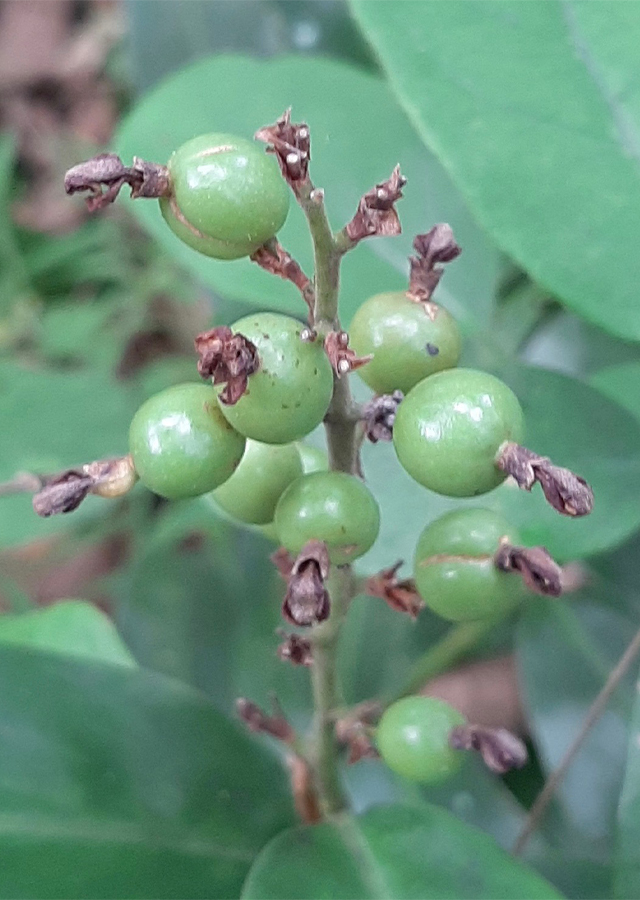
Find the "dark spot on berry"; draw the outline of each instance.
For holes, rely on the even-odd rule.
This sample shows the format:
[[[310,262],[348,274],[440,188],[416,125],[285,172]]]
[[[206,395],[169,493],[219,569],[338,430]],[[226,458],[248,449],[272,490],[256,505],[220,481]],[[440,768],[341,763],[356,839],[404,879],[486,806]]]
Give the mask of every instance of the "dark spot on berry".
[[[439,353],[439,347],[431,343],[427,342],[425,346],[426,353],[431,356],[437,356]]]

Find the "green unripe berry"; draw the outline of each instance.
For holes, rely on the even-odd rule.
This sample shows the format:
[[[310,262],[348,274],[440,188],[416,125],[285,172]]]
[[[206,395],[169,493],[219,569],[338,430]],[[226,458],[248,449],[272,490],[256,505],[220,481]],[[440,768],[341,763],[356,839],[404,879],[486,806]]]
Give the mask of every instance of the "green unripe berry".
[[[329,465],[327,456],[325,452],[313,446],[302,443],[297,444],[304,474],[309,474],[322,471],[328,471]]]
[[[152,491],[167,498],[176,499],[197,496],[211,491],[229,478],[241,460],[246,440],[233,429],[221,414],[215,393],[210,386],[189,383],[172,387],[151,397],[137,410],[130,427],[129,445],[135,468],[142,482]]]
[[[493,559],[503,537],[512,545],[520,543],[517,534],[499,514],[479,507],[449,512],[429,524],[420,535],[414,556],[414,577],[418,591],[429,607],[444,618],[453,621],[462,621],[502,616],[513,608],[523,594],[522,580],[502,571],[495,566]]]
[[[383,761],[395,772],[419,783],[437,783],[451,776],[460,766],[463,760],[463,753],[449,747],[449,734],[454,727],[465,724],[465,720],[461,713],[440,699],[421,696],[412,696],[400,700],[388,707],[379,722],[376,734],[376,742]]]
[[[162,213],[172,231],[187,244],[205,255],[221,259],[234,259],[249,255],[277,233],[284,223],[289,208],[289,193],[272,156],[267,155],[262,147],[250,141],[228,134],[209,134],[194,138],[175,151],[168,164],[172,196],[159,200]]]
[[[469,369],[449,369],[435,374],[418,383],[400,404],[395,420],[393,435],[394,446],[400,463],[417,482],[438,493],[449,496],[467,497],[484,493],[496,487],[507,476],[495,465],[500,449],[506,441],[521,443],[524,431],[523,413],[515,395],[502,381],[487,373]]]
[[[248,440],[242,460],[233,474],[218,488],[211,495],[217,504],[232,517],[247,524],[265,525],[272,522],[278,500],[283,492],[291,482],[303,474],[303,468],[297,444],[277,445],[270,445]]]
[[[457,324],[447,310],[434,304],[426,305],[409,300],[404,292],[388,292],[373,296],[360,306],[349,327],[350,345],[359,357],[373,354],[373,359],[357,371],[359,376],[377,394],[392,393],[396,388],[406,393],[421,380],[437,372],[457,365],[461,349],[461,340]]]
[[[349,563],[366,553],[376,540],[379,530],[379,508],[372,494],[362,481],[351,475],[340,472],[317,472],[300,478],[293,482],[282,495],[276,508],[275,523],[280,543],[295,556],[308,541],[314,539],[326,542],[331,562],[337,566]]]
[[[256,345],[260,363],[259,369],[249,376],[247,390],[234,405],[221,406],[223,415],[237,431],[256,441],[276,444],[289,443],[305,436],[321,423],[331,400],[333,389],[333,373],[321,341],[307,342],[300,339],[304,326],[298,321],[290,317],[273,313],[260,313],[243,318],[232,326],[232,330],[243,335]]]

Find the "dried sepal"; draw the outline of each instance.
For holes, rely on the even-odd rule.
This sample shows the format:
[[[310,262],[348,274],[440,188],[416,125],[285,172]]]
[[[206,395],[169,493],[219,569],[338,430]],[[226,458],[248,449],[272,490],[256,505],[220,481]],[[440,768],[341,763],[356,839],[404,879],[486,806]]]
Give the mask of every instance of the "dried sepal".
[[[255,134],[255,138],[267,144],[267,151],[275,154],[283,176],[295,192],[300,184],[308,180],[308,168],[310,160],[310,132],[307,123],[291,123],[291,108],[288,108],[274,124],[259,129]]]
[[[271,715],[264,712],[259,706],[245,698],[237,698],[236,703],[236,714],[252,732],[268,734],[282,742],[291,745],[296,742],[296,734],[292,727],[285,717],[276,700],[272,700],[273,710]]]
[[[401,227],[395,204],[403,196],[402,189],[408,180],[401,174],[399,164],[394,169],[389,179],[379,184],[363,195],[359,203],[357,211],[353,218],[345,227],[344,232],[354,245],[364,238],[378,236],[383,237],[401,234]]]
[[[371,360],[374,356],[370,355],[362,357],[358,357],[354,351],[349,348],[349,336],[347,332],[343,331],[336,332],[331,330],[326,336],[324,342],[325,351],[333,369],[337,376],[340,377],[363,366]]]
[[[424,606],[424,602],[417,591],[415,583],[412,579],[398,579],[397,573],[404,561],[400,560],[395,565],[368,578],[365,584],[366,594],[383,599],[394,611],[400,612],[408,615],[415,620]]]
[[[403,391],[397,390],[390,394],[376,396],[363,407],[363,419],[365,427],[365,434],[368,440],[373,443],[380,441],[391,441],[393,437],[393,428],[398,408],[404,397]]]
[[[132,488],[137,479],[131,455],[123,457],[96,461],[55,475],[42,478],[40,488],[33,497],[32,504],[35,512],[42,517],[71,512],[78,508],[87,496],[91,493],[107,498],[116,498],[124,495]]]
[[[322,813],[319,799],[312,770],[306,759],[296,754],[292,754],[286,759],[290,774],[292,794],[296,811],[301,821],[306,824],[316,824],[322,820]]]
[[[313,652],[311,642],[307,639],[295,633],[285,634],[284,632],[280,632],[286,639],[278,646],[277,651],[278,655],[282,661],[287,661],[294,665],[309,667],[313,662]]]
[[[260,362],[256,346],[247,338],[240,334],[234,334],[228,326],[220,326],[196,336],[195,347],[198,358],[197,370],[203,378],[211,378],[213,385],[222,384],[226,385],[219,395],[220,402],[226,405],[234,405],[247,390],[249,376],[259,369]]]
[[[530,491],[536,482],[540,484],[547,502],[561,514],[576,517],[589,514],[593,508],[593,491],[585,480],[568,469],[556,466],[546,457],[541,456],[513,442],[509,442],[502,446],[496,462],[499,468],[514,478],[520,488]]]
[[[495,728],[471,724],[466,724],[453,728],[449,737],[449,745],[455,750],[473,750],[480,753],[485,764],[492,771],[498,774],[504,774],[510,770],[522,768],[526,764],[528,757],[526,746],[520,738],[504,728]]]
[[[461,253],[461,249],[454,239],[452,230],[448,224],[444,223],[435,226],[425,234],[417,235],[412,244],[417,255],[409,257],[410,269],[409,289],[407,295],[412,301],[424,303],[426,312],[433,318],[433,311],[429,304],[433,294],[444,272],[443,265],[453,260]]]
[[[279,547],[275,552],[271,554],[270,558],[282,578],[288,580],[294,564],[294,559],[285,547]]]
[[[100,209],[115,201],[120,190],[125,184],[130,186],[132,198],[157,198],[168,195],[170,191],[169,173],[166,166],[148,162],[135,157],[132,167],[127,167],[117,155],[105,152],[94,157],[69,169],[65,174],[64,185],[66,193],[89,192],[86,202],[91,211]]]
[[[310,322],[313,314],[315,299],[315,291],[312,283],[295,260],[291,256],[280,244],[277,240],[272,239],[253,253],[250,258],[266,271],[292,283],[298,288],[308,308]]]
[[[381,716],[381,704],[377,701],[366,701],[353,708],[345,715],[338,719],[335,724],[335,733],[337,742],[348,748],[347,763],[352,764],[364,758],[378,758],[379,754],[372,741],[372,726]]]
[[[303,627],[310,627],[327,619],[330,611],[330,597],[324,585],[325,580],[328,576],[330,567],[328,552],[325,543],[313,539],[305,545],[294,562],[288,580],[287,589],[282,607],[282,614],[291,624]]]
[[[503,540],[494,557],[494,564],[504,572],[510,572],[519,574],[526,585],[531,591],[543,595],[557,597],[563,593],[563,570],[544,547],[516,547]]]

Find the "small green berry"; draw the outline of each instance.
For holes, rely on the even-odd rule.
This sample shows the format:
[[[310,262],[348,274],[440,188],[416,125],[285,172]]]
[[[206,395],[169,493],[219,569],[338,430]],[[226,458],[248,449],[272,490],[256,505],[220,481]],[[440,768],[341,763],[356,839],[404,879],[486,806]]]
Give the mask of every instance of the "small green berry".
[[[451,748],[449,744],[449,734],[454,727],[465,724],[465,720],[461,713],[440,699],[422,696],[410,696],[396,702],[387,708],[379,722],[376,734],[377,746],[383,761],[395,772],[419,783],[437,783],[450,777],[460,766],[463,760],[462,752]]]
[[[524,430],[523,414],[516,396],[502,381],[487,373],[469,369],[451,369],[434,374],[418,383],[400,404],[395,420],[393,434],[394,446],[400,463],[417,482],[438,493],[449,496],[466,497],[485,493],[500,484],[507,475],[495,465],[500,449],[508,441],[521,443]]]

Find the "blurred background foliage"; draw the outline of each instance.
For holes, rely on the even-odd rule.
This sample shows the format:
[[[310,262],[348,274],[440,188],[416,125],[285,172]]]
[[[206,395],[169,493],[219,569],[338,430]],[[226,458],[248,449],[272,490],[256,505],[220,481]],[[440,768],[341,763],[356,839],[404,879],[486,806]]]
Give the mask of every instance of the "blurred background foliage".
[[[216,129],[249,135],[287,108],[311,125],[314,181],[325,189],[330,217],[336,228],[349,219],[362,193],[400,162],[408,183],[400,209],[404,235],[367,243],[345,259],[342,302],[344,325],[367,295],[404,285],[412,237],[440,221],[449,221],[464,252],[449,268],[435,297],[458,318],[466,338],[463,363],[495,371],[517,391],[526,412],[529,445],[588,478],[597,493],[593,516],[578,522],[560,520],[541,500],[503,486],[481,501],[507,512],[528,542],[545,544],[562,562],[577,562],[578,590],[562,602],[539,601],[459,655],[455,667],[428,686],[479,720],[520,730],[530,738],[531,763],[516,776],[500,779],[473,765],[437,791],[408,785],[371,760],[345,772],[357,812],[380,802],[440,805],[509,848],[546,774],[557,765],[638,623],[640,544],[640,206],[638,172],[640,6],[624,2],[406,2],[359,0],[127,0],[4,0],[0,5],[0,465],[0,736],[1,896],[236,896],[256,852],[293,819],[284,777],[268,749],[228,723],[237,695],[268,705],[274,693],[295,725],[306,726],[311,713],[307,673],[281,664],[275,654],[282,588],[267,557],[274,547],[261,535],[218,518],[203,500],[166,504],[140,488],[113,505],[92,497],[73,515],[39,521],[20,485],[23,472],[47,473],[127,450],[128,422],[143,398],[170,384],[196,378],[191,341],[197,332],[261,306],[302,315],[296,292],[245,260],[221,264],[190,252],[164,227],[155,203],[120,203],[91,218],[80,199],[64,197],[61,177],[68,166],[104,148],[161,162],[192,135]],[[570,897],[639,896],[637,841],[640,783],[633,671],[584,745],[528,852],[528,861]],[[425,610],[414,625],[374,599],[357,598],[346,626],[341,667],[347,701],[392,695],[447,626]],[[416,536],[429,520],[460,504],[419,489],[401,471],[389,446],[365,447],[366,476],[383,509],[381,538],[359,565],[364,575],[412,556]],[[311,247],[296,208],[281,235],[282,243],[309,269]],[[492,896],[489,880],[474,896]]]

